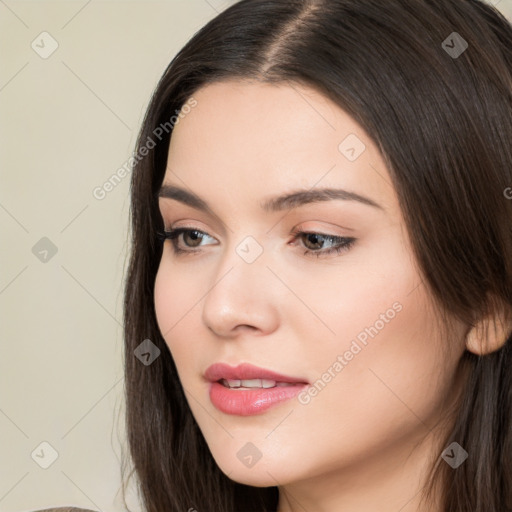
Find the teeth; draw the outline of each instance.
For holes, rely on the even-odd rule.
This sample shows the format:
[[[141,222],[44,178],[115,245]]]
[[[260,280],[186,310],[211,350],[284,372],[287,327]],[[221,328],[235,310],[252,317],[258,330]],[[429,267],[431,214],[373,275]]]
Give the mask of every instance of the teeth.
[[[282,382],[277,382],[272,380],[264,379],[249,379],[245,380],[227,379],[222,379],[221,382],[224,386],[234,389],[241,388],[267,388],[289,386],[293,384]]]
[[[242,387],[251,388],[261,388],[262,386],[262,380],[260,379],[251,379],[247,380],[243,380],[241,381],[241,385]]]

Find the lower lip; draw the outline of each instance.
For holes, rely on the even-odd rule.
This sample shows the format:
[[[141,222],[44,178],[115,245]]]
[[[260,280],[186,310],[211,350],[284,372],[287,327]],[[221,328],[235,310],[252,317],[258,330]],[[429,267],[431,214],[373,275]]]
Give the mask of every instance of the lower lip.
[[[307,384],[297,384],[270,388],[238,389],[231,389],[226,387],[218,382],[214,382],[210,384],[209,392],[210,400],[217,409],[227,414],[246,416],[259,414],[264,412],[275,405],[294,397],[307,387]]]

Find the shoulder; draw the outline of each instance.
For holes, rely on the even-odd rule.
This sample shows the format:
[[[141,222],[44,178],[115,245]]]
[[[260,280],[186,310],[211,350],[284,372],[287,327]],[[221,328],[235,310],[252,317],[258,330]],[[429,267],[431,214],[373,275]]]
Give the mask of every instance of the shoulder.
[[[86,509],[75,507],[56,507],[58,508],[40,509],[32,511],[33,512],[95,512],[90,509]]]

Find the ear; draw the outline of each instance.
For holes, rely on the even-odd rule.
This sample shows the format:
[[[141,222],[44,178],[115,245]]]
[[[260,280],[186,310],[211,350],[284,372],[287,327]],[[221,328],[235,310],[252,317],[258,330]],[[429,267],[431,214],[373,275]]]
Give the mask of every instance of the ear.
[[[469,330],[466,336],[466,349],[471,352],[480,356],[489,354],[498,350],[504,346],[512,330],[512,323],[510,306],[502,304],[497,310],[495,314],[491,314],[481,317]]]

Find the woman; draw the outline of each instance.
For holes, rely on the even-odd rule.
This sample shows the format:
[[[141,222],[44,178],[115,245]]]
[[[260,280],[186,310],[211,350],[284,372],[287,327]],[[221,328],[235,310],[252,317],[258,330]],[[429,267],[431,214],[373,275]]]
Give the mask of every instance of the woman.
[[[216,17],[195,34],[169,65],[154,93],[139,134],[131,187],[132,250],[125,294],[126,388],[129,448],[147,512],[396,511],[504,512],[512,510],[512,341],[512,27],[495,8],[476,0],[242,0]]]

